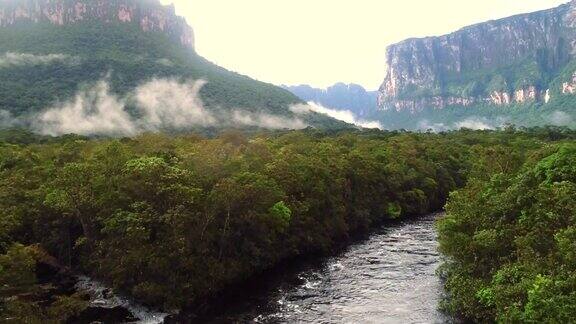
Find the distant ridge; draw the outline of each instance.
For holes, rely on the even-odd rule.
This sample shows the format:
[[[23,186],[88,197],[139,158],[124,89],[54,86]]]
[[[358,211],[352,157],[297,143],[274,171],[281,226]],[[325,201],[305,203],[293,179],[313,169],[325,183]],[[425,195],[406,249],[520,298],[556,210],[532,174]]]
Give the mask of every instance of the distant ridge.
[[[337,83],[325,89],[314,88],[308,85],[289,86],[283,85],[282,87],[290,91],[301,99],[308,102],[312,101],[323,105],[323,106],[338,110],[348,110],[355,114],[357,118],[365,118],[377,110],[377,91],[368,91],[359,85],[355,84]]]

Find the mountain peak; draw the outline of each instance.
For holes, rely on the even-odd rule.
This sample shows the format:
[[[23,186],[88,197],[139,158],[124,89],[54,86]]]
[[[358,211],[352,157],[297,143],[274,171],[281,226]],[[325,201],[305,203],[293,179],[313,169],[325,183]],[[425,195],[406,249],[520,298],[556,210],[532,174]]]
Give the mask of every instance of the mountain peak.
[[[107,23],[114,23],[137,24],[144,32],[159,32],[167,35],[176,42],[185,47],[194,48],[194,36],[192,28],[186,23],[185,19],[176,15],[173,4],[164,6],[157,0],[21,0],[2,0],[0,4],[0,27],[8,27],[22,22],[37,23],[48,23],[56,25],[67,25],[89,20],[97,20]]]

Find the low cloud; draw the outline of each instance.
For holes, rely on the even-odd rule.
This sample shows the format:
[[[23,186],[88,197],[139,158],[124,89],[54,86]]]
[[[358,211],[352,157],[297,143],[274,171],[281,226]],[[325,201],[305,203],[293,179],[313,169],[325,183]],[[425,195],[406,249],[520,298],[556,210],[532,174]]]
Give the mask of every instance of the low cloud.
[[[72,133],[83,135],[131,136],[148,131],[159,131],[165,129],[184,129],[196,127],[224,127],[251,126],[272,129],[300,129],[309,126],[300,119],[261,113],[251,113],[238,109],[231,111],[215,110],[211,111],[206,109],[200,97],[200,91],[206,82],[202,80],[182,82],[172,79],[154,79],[140,85],[131,93],[123,97],[119,97],[111,92],[108,82],[104,80],[80,91],[69,101],[58,103],[32,118],[32,127],[38,133],[55,136]]]
[[[8,52],[1,56],[0,57],[0,68],[3,68],[15,66],[36,65],[42,65],[51,64],[57,62],[62,62],[66,63],[75,64],[78,62],[78,58],[71,56],[63,54],[56,54],[38,55],[26,53],[18,53]]]
[[[290,110],[296,114],[302,115],[311,112],[315,112],[327,115],[335,119],[364,128],[372,128],[383,129],[381,123],[377,121],[373,121],[359,120],[355,116],[351,111],[347,110],[337,110],[328,108],[314,102],[309,102],[306,105],[302,104],[292,106]]]
[[[216,118],[210,112],[205,109],[203,103],[200,99],[199,91],[207,83],[202,80],[182,83],[172,79],[155,79],[136,88],[134,97],[138,108],[142,115],[142,128],[153,131],[159,130],[164,127],[183,128],[194,126],[215,126],[217,122]]]
[[[14,126],[16,124],[16,120],[15,119],[9,111],[4,110],[0,110],[0,127],[5,128]]]
[[[257,114],[241,111],[236,109],[232,114],[232,120],[233,124],[245,126],[252,126],[270,129],[302,129],[308,126],[305,122],[297,118],[289,118],[273,115],[262,113]]]
[[[482,118],[476,118],[472,117],[464,120],[455,124],[457,129],[464,128],[475,130],[490,130],[495,129],[495,125],[486,119]]]
[[[137,127],[133,119],[125,110],[126,103],[124,99],[117,98],[115,95],[111,94],[108,83],[104,81],[100,81],[93,87],[81,91],[70,101],[58,104],[45,111],[36,117],[33,122],[33,129],[42,134],[55,136],[64,134],[73,133],[83,135],[133,135],[137,133]]]
[[[443,123],[432,123],[425,119],[419,122],[417,128],[420,130],[427,130],[425,131],[431,130],[434,132],[438,132],[447,131],[452,129]]]
[[[565,112],[561,111],[554,111],[548,118],[549,121],[552,125],[557,126],[570,126],[575,124],[575,120],[573,116]]]
[[[21,127],[25,127],[29,125],[29,115],[21,115],[17,117],[13,115],[10,111],[0,109],[0,128],[6,129],[4,128]]]
[[[493,130],[503,126],[507,124],[507,119],[502,117],[497,118],[493,120],[487,118],[481,117],[470,117],[459,121],[449,124],[438,122],[440,123],[432,122],[426,119],[420,120],[417,127],[418,130],[430,130],[434,132],[440,132],[444,131],[457,130],[463,128],[475,130]]]

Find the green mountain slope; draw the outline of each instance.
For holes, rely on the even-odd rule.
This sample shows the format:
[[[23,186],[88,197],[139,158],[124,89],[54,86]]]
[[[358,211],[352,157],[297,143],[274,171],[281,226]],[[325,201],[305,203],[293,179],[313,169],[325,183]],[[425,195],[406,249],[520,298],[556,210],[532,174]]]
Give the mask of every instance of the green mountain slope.
[[[0,106],[0,112],[26,120],[26,116],[34,115],[53,105],[70,100],[81,90],[103,80],[109,83],[111,93],[120,98],[128,96],[140,85],[154,79],[168,79],[183,82],[190,80],[203,80],[207,82],[199,93],[206,109],[219,112],[237,110],[243,113],[264,114],[288,118],[295,118],[289,107],[303,102],[289,92],[273,85],[257,81],[222,68],[197,55],[191,47],[182,46],[163,33],[142,31],[138,25],[118,22],[102,22],[98,20],[87,20],[82,22],[60,26],[45,22],[36,23],[22,22],[0,28]],[[309,113],[298,117],[306,125],[323,128],[347,126],[326,116]]]

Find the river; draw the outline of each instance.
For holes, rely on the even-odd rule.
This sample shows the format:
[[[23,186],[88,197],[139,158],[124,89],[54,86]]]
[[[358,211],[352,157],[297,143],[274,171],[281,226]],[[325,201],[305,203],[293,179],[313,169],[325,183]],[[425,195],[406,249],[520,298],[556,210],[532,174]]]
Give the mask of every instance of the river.
[[[244,292],[237,301],[223,308],[218,315],[203,319],[202,323],[243,323],[247,322],[266,323],[445,323],[450,321],[437,308],[442,296],[442,289],[440,281],[435,272],[440,263],[434,221],[441,214],[432,214],[418,219],[387,226],[364,240],[352,245],[338,255],[319,261],[286,269],[277,274],[263,278],[262,283],[256,284],[254,288]]]
[[[193,321],[200,323],[382,323],[446,323],[451,321],[437,310],[443,291],[436,270],[440,263],[434,221],[442,214],[433,214],[416,219],[385,226],[367,238],[352,245],[335,256],[291,264],[260,277],[260,281],[251,283],[216,309],[212,315]],[[120,306],[128,310],[137,323],[148,324],[161,323],[168,314],[152,311],[126,298],[118,297],[102,285],[82,276],[77,285],[80,290],[87,291],[93,296],[92,305],[106,309]]]

